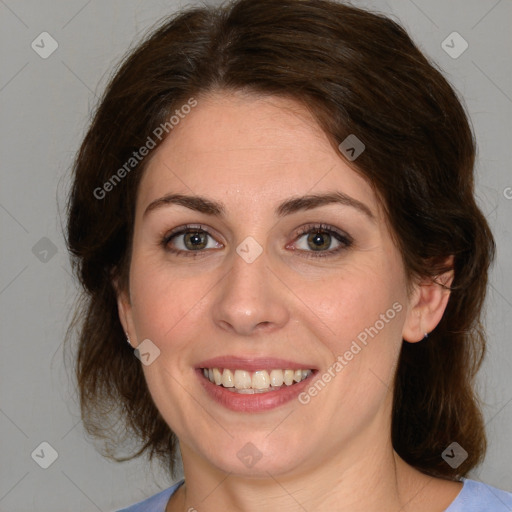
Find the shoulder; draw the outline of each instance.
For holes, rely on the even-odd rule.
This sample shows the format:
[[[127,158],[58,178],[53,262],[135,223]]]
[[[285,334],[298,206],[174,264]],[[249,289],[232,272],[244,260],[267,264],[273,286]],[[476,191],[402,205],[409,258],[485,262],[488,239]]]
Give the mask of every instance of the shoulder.
[[[512,511],[512,493],[496,488],[484,483],[469,479],[463,479],[463,487],[459,494],[445,512],[508,512]]]
[[[116,512],[165,512],[165,509],[170,498],[179,487],[185,480],[181,480],[168,488],[144,500],[122,509],[121,509]]]

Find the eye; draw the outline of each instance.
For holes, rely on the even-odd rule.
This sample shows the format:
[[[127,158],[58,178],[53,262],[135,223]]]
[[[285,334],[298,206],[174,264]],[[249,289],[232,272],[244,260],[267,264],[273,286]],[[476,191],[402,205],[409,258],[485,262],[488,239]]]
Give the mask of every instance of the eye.
[[[352,245],[353,241],[349,235],[331,226],[323,224],[315,224],[302,227],[296,235],[295,244],[286,247],[303,253],[307,257],[320,257],[333,256]],[[221,243],[217,242],[210,233],[200,225],[186,225],[173,230],[162,238],[161,245],[168,252],[187,257],[197,257],[205,253],[207,249],[216,249],[224,247]]]
[[[162,246],[168,251],[172,253],[193,257],[197,256],[206,249],[222,248],[223,245],[215,241],[212,236],[201,226],[194,226],[188,225],[176,229],[165,235],[161,242]]]
[[[323,224],[317,225],[310,225],[302,227],[297,234],[296,245],[292,248],[308,253],[306,257],[323,257],[335,255],[343,250],[348,248],[352,245],[353,241],[350,236],[333,227]]]

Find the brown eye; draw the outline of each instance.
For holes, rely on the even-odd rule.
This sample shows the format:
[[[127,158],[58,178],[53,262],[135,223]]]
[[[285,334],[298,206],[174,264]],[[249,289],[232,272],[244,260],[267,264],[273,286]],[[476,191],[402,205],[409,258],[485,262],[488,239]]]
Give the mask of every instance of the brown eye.
[[[317,231],[318,232],[313,232],[308,235],[307,240],[308,245],[311,249],[315,251],[326,250],[330,247],[332,239],[331,235],[327,232]]]
[[[306,226],[300,230],[296,239],[295,248],[309,257],[333,256],[351,246],[353,242],[352,238],[348,235],[334,228],[322,224],[318,225]]]
[[[177,254],[187,256],[196,256],[202,253],[206,253],[205,249],[223,248],[223,245],[217,242],[210,233],[209,233],[200,226],[186,226],[184,227],[175,229],[161,240],[161,244],[166,251]]]
[[[197,250],[206,248],[208,234],[204,232],[194,231],[184,233],[183,243],[185,247],[190,250]]]

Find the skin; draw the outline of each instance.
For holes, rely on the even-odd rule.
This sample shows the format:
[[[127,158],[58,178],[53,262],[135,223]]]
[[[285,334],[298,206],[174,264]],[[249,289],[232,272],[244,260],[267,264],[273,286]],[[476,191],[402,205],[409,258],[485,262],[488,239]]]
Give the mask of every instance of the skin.
[[[450,293],[432,282],[416,282],[409,294],[401,255],[392,240],[384,214],[370,185],[343,160],[304,108],[290,99],[220,92],[198,98],[198,103],[152,156],[138,190],[129,289],[118,293],[119,317],[134,346],[149,338],[161,351],[152,364],[143,367],[149,390],[161,414],[180,440],[186,483],[169,501],[166,511],[260,511],[265,504],[282,511],[303,510],[441,512],[454,500],[463,485],[424,475],[405,463],[394,451],[390,439],[393,378],[402,341],[418,342],[440,322]],[[306,406],[295,400],[267,412],[245,413],[231,411],[214,402],[203,390],[193,370],[200,361],[222,355],[289,358],[325,372],[363,330],[372,325],[397,302],[403,307],[333,379]],[[275,207],[291,197],[340,191],[368,206],[374,220],[350,205],[330,204],[277,218]],[[160,243],[171,230],[189,224],[199,224],[212,235],[197,257],[173,254]],[[169,193],[203,196],[224,203],[225,215],[221,218],[171,204],[144,213],[149,204]],[[343,247],[340,252],[321,258],[306,234],[298,237],[297,230],[306,225],[324,223],[349,234],[354,243],[346,248],[334,238],[325,238],[327,250]],[[264,251],[253,263],[247,263],[235,250],[248,235],[254,238]],[[261,459],[249,469],[236,455],[249,441],[261,452]],[[166,245],[196,254],[180,235]],[[440,280],[449,285],[453,276],[449,273]]]

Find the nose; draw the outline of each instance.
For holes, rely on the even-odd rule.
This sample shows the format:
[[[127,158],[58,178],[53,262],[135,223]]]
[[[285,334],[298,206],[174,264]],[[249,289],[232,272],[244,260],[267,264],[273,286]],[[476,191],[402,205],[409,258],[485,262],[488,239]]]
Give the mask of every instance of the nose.
[[[288,298],[286,292],[286,288],[269,265],[269,259],[265,250],[254,260],[246,259],[235,251],[230,259],[230,268],[227,275],[222,280],[213,307],[213,316],[215,324],[223,329],[240,336],[248,336],[259,332],[264,333],[270,333],[280,329],[286,324],[289,318],[289,309],[287,305]]]

